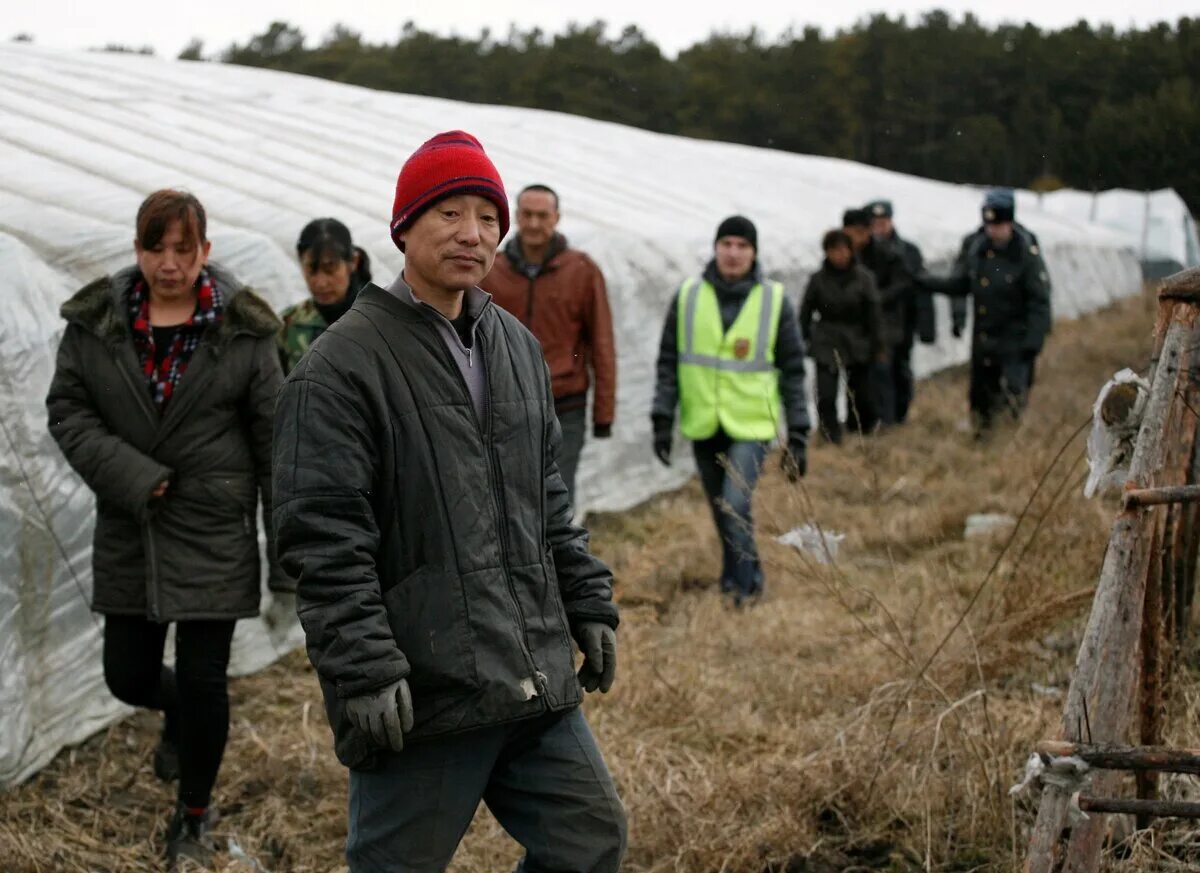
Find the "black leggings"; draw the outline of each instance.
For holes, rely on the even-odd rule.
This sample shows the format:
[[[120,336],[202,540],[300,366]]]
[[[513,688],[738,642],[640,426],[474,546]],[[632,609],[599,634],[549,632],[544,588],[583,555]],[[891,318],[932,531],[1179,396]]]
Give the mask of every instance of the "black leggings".
[[[166,736],[176,741],[179,754],[180,771],[179,802],[189,808],[207,808],[224,752],[229,726],[229,707],[226,675],[235,620],[176,622],[176,663],[174,671],[162,664],[167,625],[132,616],[108,615],[105,619],[103,662],[106,682],[114,696],[130,705],[164,711]]]

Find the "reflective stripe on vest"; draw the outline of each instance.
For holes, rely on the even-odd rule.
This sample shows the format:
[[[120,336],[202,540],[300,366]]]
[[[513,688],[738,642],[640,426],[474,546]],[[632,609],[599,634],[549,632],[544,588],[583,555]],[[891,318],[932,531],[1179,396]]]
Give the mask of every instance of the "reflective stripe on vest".
[[[690,279],[679,290],[678,366],[682,433],[691,440],[710,438],[720,429],[736,440],[770,440],[777,434],[780,417],[780,397],[774,350],[783,302],[783,287],[778,283],[758,284],[749,292],[734,323],[725,331],[715,289],[707,282]],[[742,346],[753,342],[752,349]]]

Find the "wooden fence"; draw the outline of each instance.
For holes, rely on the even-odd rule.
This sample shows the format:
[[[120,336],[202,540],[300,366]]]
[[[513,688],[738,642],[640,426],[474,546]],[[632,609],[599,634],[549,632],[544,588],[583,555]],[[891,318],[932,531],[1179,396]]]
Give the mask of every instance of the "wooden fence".
[[[1123,507],[1115,521],[1065,705],[1060,737],[1039,745],[1037,752],[1048,765],[1074,755],[1088,765],[1090,782],[1077,802],[1088,818],[1070,816],[1073,784],[1044,784],[1024,870],[1028,873],[1092,873],[1098,869],[1110,813],[1132,813],[1144,827],[1153,815],[1200,818],[1200,804],[1173,803],[1157,798],[1159,772],[1200,773],[1200,751],[1162,749],[1163,715],[1173,660],[1187,632],[1193,598],[1200,523],[1200,452],[1196,451],[1200,399],[1200,267],[1171,276],[1160,285],[1149,396],[1136,442]],[[1135,772],[1136,798],[1118,798],[1125,770]]]

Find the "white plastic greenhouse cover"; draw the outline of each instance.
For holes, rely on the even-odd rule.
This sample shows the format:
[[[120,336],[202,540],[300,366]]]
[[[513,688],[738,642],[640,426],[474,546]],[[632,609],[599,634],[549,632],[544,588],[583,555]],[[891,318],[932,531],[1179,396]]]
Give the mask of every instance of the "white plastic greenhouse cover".
[[[1078,220],[1095,222],[1130,234],[1135,241],[1140,260],[1148,264],[1158,264],[1171,271],[1200,265],[1200,242],[1195,221],[1181,196],[1173,189],[1143,192],[1124,189],[1114,189],[1101,192],[1088,192],[1065,190],[1042,195],[1041,203],[1043,208],[1054,214]],[[1027,194],[1020,205],[1037,204],[1037,195]]]
[[[549,183],[561,193],[564,233],[600,263],[609,282],[619,354],[619,405],[614,438],[586,448],[578,485],[583,508],[622,509],[687,479],[687,452],[670,471],[659,466],[648,449],[648,412],[659,329],[667,303],[681,279],[700,270],[711,251],[713,229],[724,216],[741,212],[756,220],[764,269],[796,295],[819,260],[819,236],[839,221],[843,208],[883,196],[894,200],[900,231],[920,244],[929,259],[945,265],[978,219],[980,190],[900,175],[850,162],[666,136],[566,115],[384,93],[287,74],[199,62],[180,62],[126,55],[58,52],[28,45],[0,44],[0,409],[4,446],[0,474],[0,786],[28,777],[65,745],[78,742],[125,711],[106,691],[100,671],[100,623],[88,610],[93,500],[47,435],[43,402],[62,328],[57,308],[78,286],[130,262],[134,213],[144,195],[162,186],[183,186],[197,194],[209,211],[214,256],[281,308],[305,293],[292,251],[299,229],[314,216],[338,216],[370,254],[377,278],[387,281],[403,263],[387,232],[396,172],[407,154],[437,131],[462,127],[480,137],[512,192],[533,181]],[[1020,218],[1039,235],[1054,285],[1055,314],[1067,318],[1102,306],[1141,287],[1135,235],[1040,211],[1023,201]],[[298,642],[297,630],[273,639],[256,619],[240,623],[233,664],[238,673],[258,669]],[[966,345],[946,339],[916,352],[920,374],[966,359]]]

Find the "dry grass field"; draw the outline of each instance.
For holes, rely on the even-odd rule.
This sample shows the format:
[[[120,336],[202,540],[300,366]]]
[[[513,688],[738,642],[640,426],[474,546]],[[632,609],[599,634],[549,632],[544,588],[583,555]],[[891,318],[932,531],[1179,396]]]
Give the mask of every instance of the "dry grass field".
[[[1032,402],[1024,421],[977,445],[965,431],[965,371],[947,372],[921,385],[910,425],[868,441],[814,446],[804,487],[788,485],[774,457],[755,503],[769,576],[765,601],[750,609],[732,611],[715,592],[718,547],[696,483],[629,513],[591,518],[594,547],[615,569],[623,614],[618,685],[586,707],[631,815],[629,870],[697,873],[789,871],[1010,871],[1018,868],[1033,810],[1029,799],[1007,795],[1035,741],[1053,734],[1116,505],[1082,499],[1084,424],[1101,383],[1123,365],[1144,371],[1151,346],[1152,304],[1146,296],[1056,329],[1042,358]],[[253,860],[228,858],[227,870],[332,871],[342,869],[346,775],[334,759],[314,677],[300,652],[258,676],[233,682],[233,727],[218,792],[219,832]],[[160,870],[161,836],[172,795],[150,775],[157,720],[140,713],[60,756],[34,780],[0,797],[0,872]],[[1114,870],[1196,870],[1195,835],[1166,821],[1122,845],[1105,860]],[[510,869],[520,852],[485,812],[480,814],[453,865],[461,873]],[[1200,679],[1185,669],[1172,687],[1167,740],[1176,745],[1200,745]],[[773,538],[804,522],[845,534],[836,563],[822,564]],[[964,539],[964,520],[973,513],[1005,513],[1021,519],[1017,529]]]

